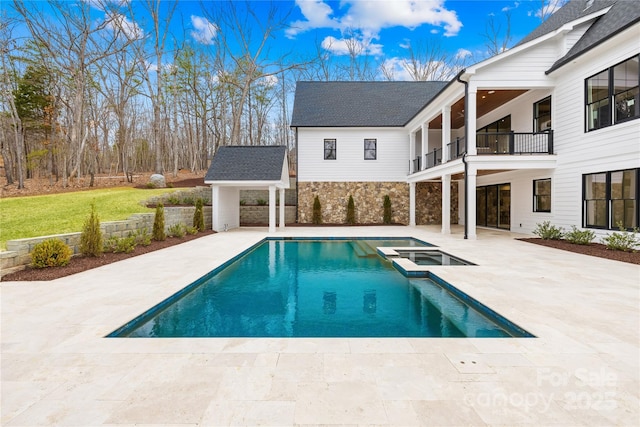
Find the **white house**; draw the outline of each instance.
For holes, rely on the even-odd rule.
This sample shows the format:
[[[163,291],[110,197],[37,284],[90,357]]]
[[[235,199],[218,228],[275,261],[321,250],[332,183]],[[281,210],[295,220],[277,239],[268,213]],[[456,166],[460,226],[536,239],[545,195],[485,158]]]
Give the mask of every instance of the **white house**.
[[[640,198],[640,2],[621,0],[572,0],[512,49],[467,68],[449,82],[298,82],[291,126],[295,129],[298,146],[298,205],[300,222],[310,222],[312,200],[317,194],[322,202],[324,222],[343,222],[349,195],[354,197],[359,222],[381,222],[383,196],[391,195],[395,222],[410,224],[441,223],[443,233],[449,233],[451,223],[465,224],[465,237],[475,239],[478,226],[530,233],[540,223],[547,220],[560,227],[592,228],[598,233],[616,228],[621,221],[625,228],[638,227]]]

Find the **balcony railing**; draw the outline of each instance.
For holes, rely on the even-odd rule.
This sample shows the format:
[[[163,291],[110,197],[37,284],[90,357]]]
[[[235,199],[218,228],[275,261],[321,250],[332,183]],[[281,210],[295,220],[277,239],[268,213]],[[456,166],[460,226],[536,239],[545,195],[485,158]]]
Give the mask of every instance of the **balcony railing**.
[[[478,155],[510,155],[533,154],[553,154],[553,131],[544,131],[546,132],[522,133],[512,132],[478,133],[476,136],[476,146]]]
[[[480,133],[476,135],[476,146],[478,155],[515,155],[538,154],[553,154],[553,131],[527,133],[516,132]],[[428,153],[424,157],[424,162],[421,162],[421,157],[419,156],[412,161],[413,173],[442,164],[442,149],[438,148]],[[449,155],[447,159],[454,160],[463,156],[467,150],[465,138],[456,138],[456,139],[447,145]]]
[[[442,163],[442,149],[434,149],[434,150],[430,152],[425,155],[425,169],[427,169],[433,167]]]
[[[462,138],[457,138],[453,141],[447,146],[449,151],[449,160],[453,160],[461,157],[466,151],[466,142],[464,137],[460,137]]]

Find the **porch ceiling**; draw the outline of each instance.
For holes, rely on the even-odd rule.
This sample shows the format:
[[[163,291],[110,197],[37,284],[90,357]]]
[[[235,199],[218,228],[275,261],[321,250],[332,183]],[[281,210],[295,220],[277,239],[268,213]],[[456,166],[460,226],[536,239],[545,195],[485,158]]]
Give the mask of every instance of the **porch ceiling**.
[[[528,90],[478,90],[476,98],[477,110],[476,116],[479,118],[502,105],[521,95]],[[451,112],[451,129],[458,129],[464,127],[464,97],[457,101],[452,105]],[[429,129],[442,129],[442,116],[441,114],[429,123]]]

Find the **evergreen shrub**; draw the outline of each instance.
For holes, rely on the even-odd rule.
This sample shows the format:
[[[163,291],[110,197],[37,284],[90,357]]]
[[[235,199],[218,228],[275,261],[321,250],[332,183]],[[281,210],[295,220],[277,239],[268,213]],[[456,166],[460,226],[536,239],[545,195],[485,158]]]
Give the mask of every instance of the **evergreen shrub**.
[[[49,239],[35,245],[31,253],[31,265],[35,268],[41,268],[63,266],[68,264],[73,254],[73,250],[60,239]]]

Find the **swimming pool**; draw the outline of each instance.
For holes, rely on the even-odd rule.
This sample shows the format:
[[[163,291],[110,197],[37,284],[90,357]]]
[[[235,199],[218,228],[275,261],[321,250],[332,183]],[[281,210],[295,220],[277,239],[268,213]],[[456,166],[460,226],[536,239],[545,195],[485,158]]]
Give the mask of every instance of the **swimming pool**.
[[[308,239],[266,239],[227,264],[205,276],[112,333],[109,337],[502,337],[531,335],[476,301],[456,290],[452,291],[437,278],[407,278],[376,252],[377,246],[429,246],[414,239],[348,239],[314,240]]]

